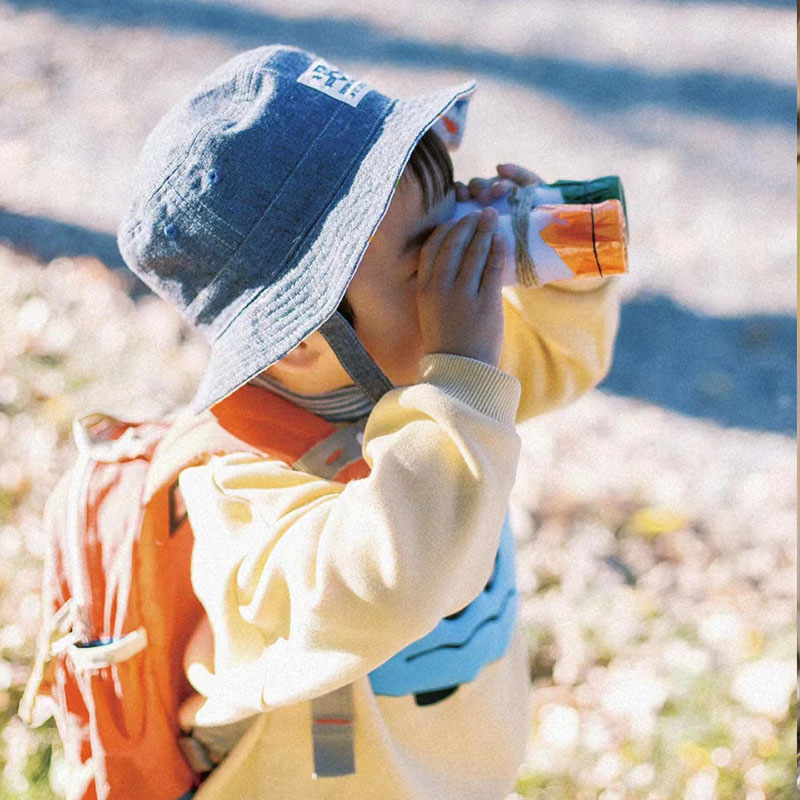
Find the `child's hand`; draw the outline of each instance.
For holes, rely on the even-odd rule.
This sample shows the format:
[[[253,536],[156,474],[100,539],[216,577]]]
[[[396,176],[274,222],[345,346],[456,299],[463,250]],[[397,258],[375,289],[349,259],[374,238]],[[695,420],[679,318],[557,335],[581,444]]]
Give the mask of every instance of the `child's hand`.
[[[502,164],[497,167],[499,177],[487,179],[473,178],[466,185],[459,181],[455,181],[456,201],[462,201],[473,200],[486,205],[508,194],[517,185],[521,186],[543,182],[542,178],[525,168],[511,164]]]
[[[436,228],[422,247],[418,266],[417,285],[417,302],[419,322],[425,353],[450,353],[469,357],[497,366],[499,362],[503,336],[503,321],[501,281],[507,246],[502,236],[495,234],[498,213],[493,209],[485,209],[479,215],[476,211],[456,222],[448,222]]]

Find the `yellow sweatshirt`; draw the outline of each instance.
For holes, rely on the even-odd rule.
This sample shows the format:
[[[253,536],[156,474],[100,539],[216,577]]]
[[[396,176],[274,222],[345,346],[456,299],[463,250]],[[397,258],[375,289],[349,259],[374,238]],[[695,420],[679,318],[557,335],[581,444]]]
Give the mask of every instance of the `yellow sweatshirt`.
[[[476,678],[437,703],[419,706],[413,697],[374,694],[367,674],[476,598],[491,576],[520,448],[515,423],[565,404],[596,384],[609,369],[618,321],[618,296],[610,279],[589,279],[531,289],[505,288],[505,337],[500,369],[459,355],[435,354],[422,359],[419,383],[390,391],[375,405],[364,432],[363,454],[371,469],[370,477],[342,484],[297,471],[279,461],[246,453],[227,455],[181,473],[180,484],[195,537],[191,580],[208,616],[191,641],[185,659],[186,674],[197,692],[182,708],[182,724],[212,746],[240,721],[246,732],[195,794],[195,800],[311,800],[329,798],[384,800],[496,800],[511,792],[530,731],[528,654],[517,622],[506,654],[482,668]],[[355,774],[312,778],[311,700],[350,683],[353,689]]]

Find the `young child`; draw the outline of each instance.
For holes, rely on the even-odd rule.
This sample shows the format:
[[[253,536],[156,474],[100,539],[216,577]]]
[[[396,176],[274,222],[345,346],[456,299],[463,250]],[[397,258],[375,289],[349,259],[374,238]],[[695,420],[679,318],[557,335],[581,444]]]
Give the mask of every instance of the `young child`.
[[[184,471],[179,482],[195,537],[192,583],[207,615],[187,649],[185,671],[197,694],[182,709],[182,724],[219,762],[196,793],[196,799],[344,798],[493,800],[511,792],[530,729],[528,664],[514,581],[513,544],[505,513],[520,450],[515,424],[571,401],[597,383],[609,369],[618,318],[618,300],[609,279],[588,279],[530,289],[500,287],[506,245],[495,234],[493,209],[451,223],[456,192],[449,155],[434,129],[452,135],[472,83],[407,101],[390,99],[302,50],[277,45],[243,53],[218,70],[161,121],[146,143],[119,243],[129,267],[208,335],[211,356],[193,410],[291,440],[298,406],[332,423],[334,451],[313,449],[295,461],[245,450]],[[505,166],[495,181],[474,180],[457,191],[483,201],[538,178],[520,167]],[[281,398],[268,416],[258,417],[259,399]]]

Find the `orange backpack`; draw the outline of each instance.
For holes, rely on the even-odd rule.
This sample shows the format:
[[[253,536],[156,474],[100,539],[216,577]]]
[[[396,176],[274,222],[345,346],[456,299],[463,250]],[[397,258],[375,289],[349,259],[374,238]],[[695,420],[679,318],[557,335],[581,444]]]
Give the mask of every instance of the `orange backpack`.
[[[180,495],[178,477],[183,468],[207,462],[210,456],[244,450],[280,458],[294,467],[342,481],[368,475],[357,440],[359,425],[336,426],[263,389],[247,385],[199,417],[183,411],[166,420],[127,423],[99,413],[75,421],[74,430],[80,456],[49,497],[43,518],[47,540],[42,593],[43,622],[34,666],[20,705],[19,716],[34,727],[53,715],[63,744],[70,777],[69,800],[118,800],[135,796],[156,800],[188,799],[221,755],[210,759],[197,740],[182,733],[178,721],[179,707],[193,692],[183,670],[184,650],[204,612],[191,587],[190,564],[193,536]]]

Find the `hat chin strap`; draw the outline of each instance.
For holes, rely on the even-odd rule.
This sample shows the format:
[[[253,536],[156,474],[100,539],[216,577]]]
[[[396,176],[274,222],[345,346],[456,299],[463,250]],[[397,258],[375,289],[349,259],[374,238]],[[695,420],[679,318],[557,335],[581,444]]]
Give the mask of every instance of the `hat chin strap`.
[[[318,330],[330,346],[345,370],[359,388],[375,403],[387,392],[393,388],[392,384],[368,354],[352,327],[337,310]]]

